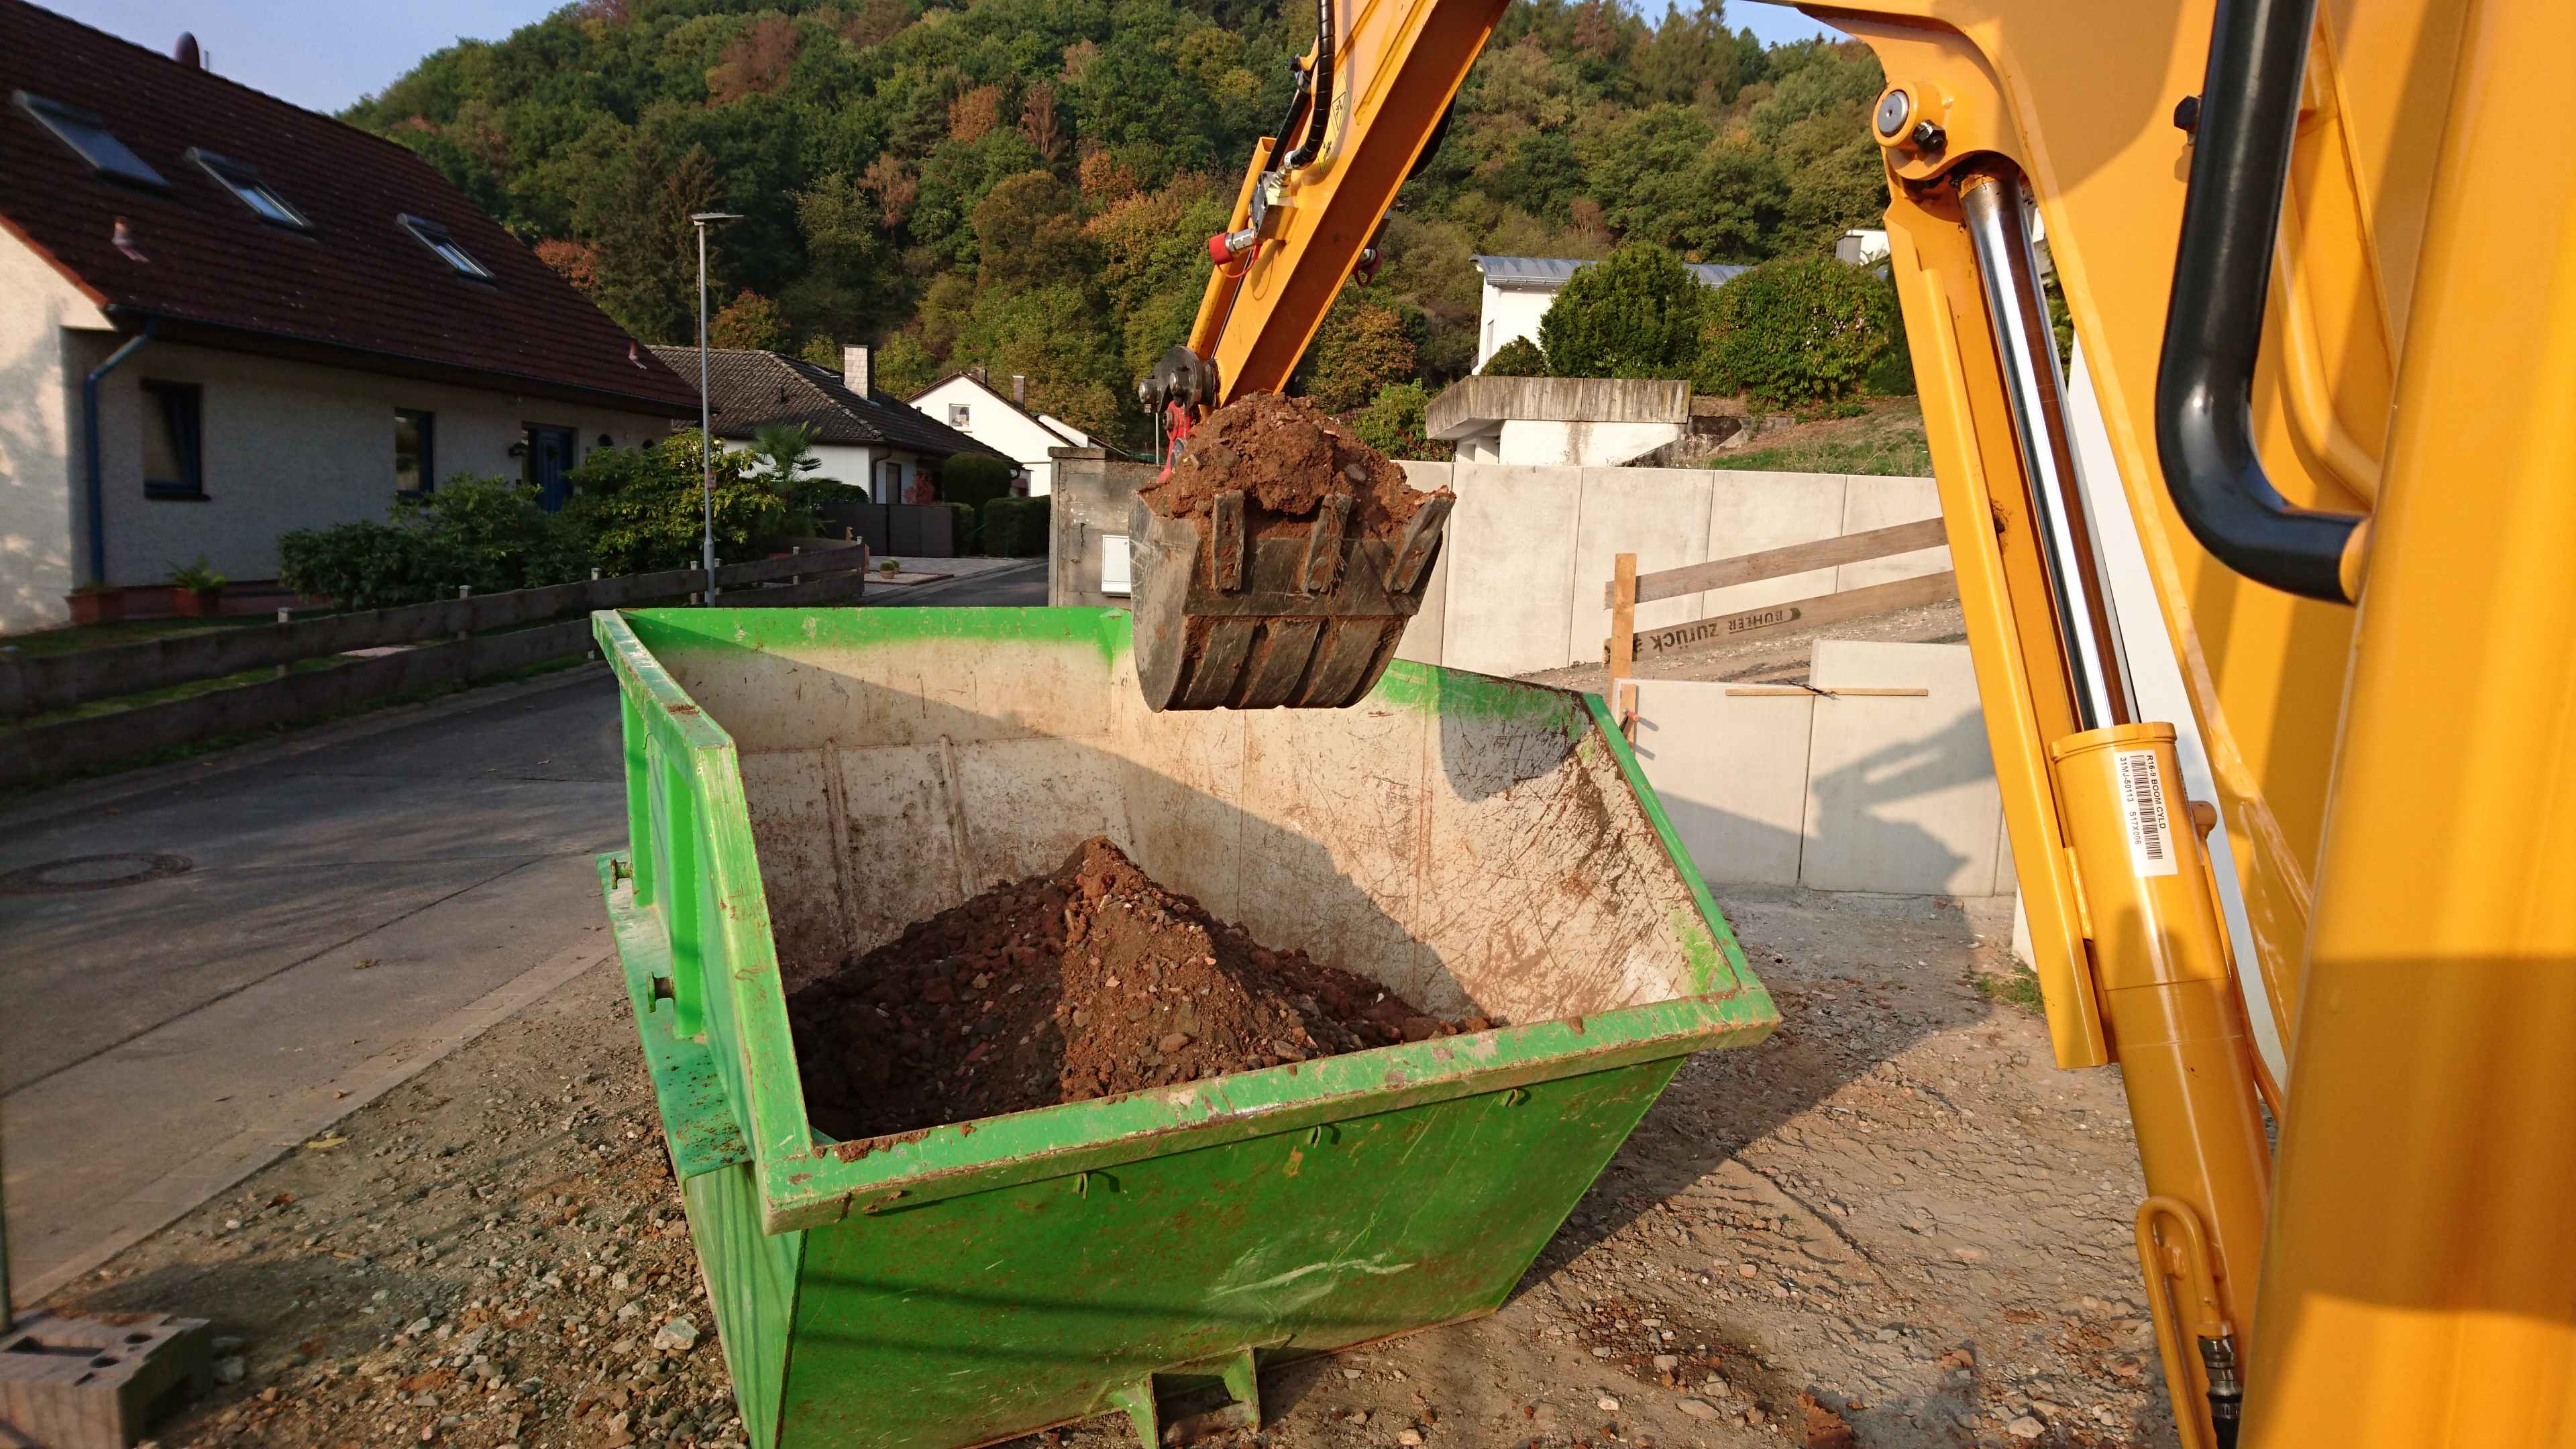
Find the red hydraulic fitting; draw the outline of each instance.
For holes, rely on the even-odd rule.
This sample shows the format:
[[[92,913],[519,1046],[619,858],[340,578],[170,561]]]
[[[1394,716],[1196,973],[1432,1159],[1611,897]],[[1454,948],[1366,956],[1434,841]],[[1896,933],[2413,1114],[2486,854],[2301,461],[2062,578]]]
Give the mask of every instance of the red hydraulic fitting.
[[[1208,249],[1214,261],[1221,267],[1244,257],[1258,245],[1259,235],[1256,229],[1246,228],[1235,232],[1213,234],[1208,241]]]

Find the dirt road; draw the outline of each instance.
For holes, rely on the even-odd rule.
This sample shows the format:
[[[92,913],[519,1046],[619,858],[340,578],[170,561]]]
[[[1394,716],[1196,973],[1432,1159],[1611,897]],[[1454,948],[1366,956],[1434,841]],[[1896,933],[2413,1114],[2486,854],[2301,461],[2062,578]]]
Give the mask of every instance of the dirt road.
[[[1762,1047],[1693,1060],[1497,1316],[1268,1375],[1266,1446],[1437,1446],[2125,1444],[2171,1438],[2130,1262],[2128,1215],[2141,1187],[2114,1077],[2054,1072],[2036,1013],[1990,1001],[1976,979],[2006,968],[1994,942],[2009,924],[1922,899],[1732,892],[1722,899],[1788,1020]],[[240,1377],[161,1434],[161,1445],[706,1446],[741,1442],[616,979],[600,968],[490,1032],[56,1300],[212,1315]],[[1107,1449],[1123,1432],[1102,1422],[1054,1435],[1056,1442]]]

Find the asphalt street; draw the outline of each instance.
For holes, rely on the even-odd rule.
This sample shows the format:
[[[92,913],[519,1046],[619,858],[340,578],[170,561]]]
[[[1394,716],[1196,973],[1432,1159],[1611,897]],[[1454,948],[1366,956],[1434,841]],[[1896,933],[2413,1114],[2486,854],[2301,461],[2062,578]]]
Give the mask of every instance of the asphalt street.
[[[33,866],[0,896],[0,1125],[12,1297],[23,1303],[42,1296],[283,1152],[326,1137],[328,1124],[610,954],[592,857],[625,842],[615,686],[600,665],[528,683],[482,690],[389,720],[363,721],[232,759],[214,757],[17,801],[0,819],[0,881]],[[1044,604],[1045,568],[1034,563],[904,591],[902,603],[944,606]]]

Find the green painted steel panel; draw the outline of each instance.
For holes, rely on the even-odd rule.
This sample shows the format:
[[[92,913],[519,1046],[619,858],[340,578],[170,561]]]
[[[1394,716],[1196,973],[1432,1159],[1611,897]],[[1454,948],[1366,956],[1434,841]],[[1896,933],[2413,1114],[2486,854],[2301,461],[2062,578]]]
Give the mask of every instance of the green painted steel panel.
[[[629,779],[630,851],[602,858],[603,887],[698,1251],[754,1445],[954,1449],[1137,1402],[1172,1368],[1330,1349],[1494,1310],[1689,1051],[1759,1040],[1778,1018],[1598,699],[1398,661],[1351,719],[1426,718],[1449,750],[1491,737],[1524,755],[1525,774],[1446,786],[1500,792],[1459,806],[1472,828],[1601,833],[1577,844],[1632,868],[1639,839],[1658,873],[1647,934],[1675,995],[1458,1036],[942,1128],[904,1140],[835,1144],[807,1127],[751,809],[735,740],[708,712],[760,718],[771,737],[808,732],[850,750],[862,715],[899,734],[932,715],[931,692],[974,703],[943,718],[1020,739],[1066,700],[1012,696],[1007,660],[1035,666],[1020,687],[1114,689],[1130,664],[1124,613],[1079,609],[647,610],[595,616],[596,634],[620,681]],[[1512,779],[1570,781],[1576,810],[1513,818]],[[868,662],[901,652],[921,694],[868,678]],[[1590,890],[1579,848],[1550,884],[1579,906]],[[680,686],[672,660],[717,683],[703,703]],[[1487,843],[1507,870],[1529,853],[1516,835]],[[1294,727],[1248,715],[1245,730]]]

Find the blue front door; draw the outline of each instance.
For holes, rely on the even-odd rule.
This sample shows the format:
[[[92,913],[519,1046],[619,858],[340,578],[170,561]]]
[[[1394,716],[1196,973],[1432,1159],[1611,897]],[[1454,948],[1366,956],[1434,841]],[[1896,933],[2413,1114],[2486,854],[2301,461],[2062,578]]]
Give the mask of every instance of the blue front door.
[[[526,480],[538,490],[541,506],[549,512],[559,510],[570,495],[569,474],[575,464],[576,436],[570,428],[531,424],[525,428],[527,443]]]

